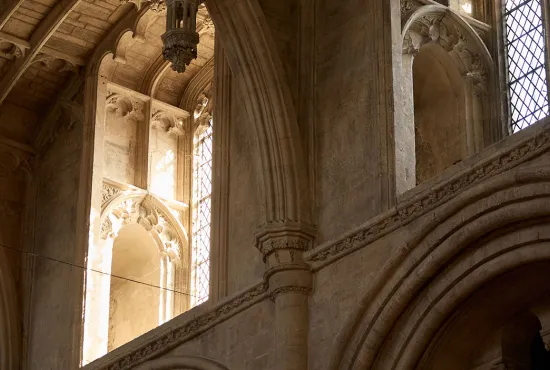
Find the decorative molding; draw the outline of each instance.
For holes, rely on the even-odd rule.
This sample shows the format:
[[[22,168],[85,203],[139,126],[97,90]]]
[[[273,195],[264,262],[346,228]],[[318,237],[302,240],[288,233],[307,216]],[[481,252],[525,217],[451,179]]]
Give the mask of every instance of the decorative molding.
[[[285,294],[293,294],[310,295],[312,291],[312,287],[300,286],[283,286],[277,288],[270,292],[269,296],[270,300],[275,301],[275,300],[278,295]]]
[[[285,237],[286,238],[282,238],[270,239],[265,241],[258,247],[263,256],[263,261],[266,262],[268,257],[273,253],[282,250],[292,250],[304,252],[310,250],[311,242],[307,240],[299,238],[289,240]]]
[[[111,199],[115,197],[122,192],[122,189],[105,182],[103,182],[102,187],[102,205],[104,205],[110,201]]]
[[[41,67],[51,71],[60,73],[65,72],[78,73],[78,66],[64,59],[43,53],[39,53],[30,64],[38,63]]]
[[[169,134],[178,137],[182,137],[185,133],[184,125],[185,117],[176,115],[170,112],[163,110],[155,108],[153,111],[151,119],[151,127],[154,129],[161,130]]]
[[[403,28],[407,21],[410,17],[416,10],[426,4],[424,4],[417,0],[401,0],[400,6],[401,14],[401,24]]]
[[[145,107],[145,103],[140,100],[130,96],[126,96],[122,94],[117,92],[109,91],[107,95],[106,108],[108,112],[114,112],[117,116],[121,117],[125,117],[129,120],[138,121],[143,121],[145,117],[144,113]]]
[[[267,287],[263,282],[230,299],[218,305],[212,309],[174,328],[174,320],[170,323],[173,328],[159,336],[147,341],[137,348],[115,359],[111,362],[101,366],[93,367],[93,363],[83,369],[125,370],[131,369],[138,365],[163,353],[187,341],[212,327],[217,324],[226,320],[249,307],[262,301],[267,298]]]
[[[316,235],[316,229],[309,225],[305,225],[298,223],[289,221],[285,222],[271,223],[260,227],[261,231],[255,234],[255,247],[262,253],[264,262],[266,262],[271,254],[275,254],[277,258],[277,253],[284,250],[289,252],[293,256],[295,252],[299,252],[303,253],[311,249]]]
[[[530,159],[550,150],[550,128],[546,126],[545,130],[534,136],[511,147],[497,157],[479,164],[459,176],[443,184],[436,186],[428,192],[419,194],[410,201],[398,206],[379,218],[375,219],[362,228],[333,243],[318,248],[305,256],[306,261],[321,263],[334,261],[376,240],[401,226],[405,225],[424,214],[438,205],[480,182],[521,164]]]
[[[0,37],[0,56],[4,57],[11,60],[16,59],[21,59],[25,53],[25,49],[19,45],[15,43],[6,40]]]

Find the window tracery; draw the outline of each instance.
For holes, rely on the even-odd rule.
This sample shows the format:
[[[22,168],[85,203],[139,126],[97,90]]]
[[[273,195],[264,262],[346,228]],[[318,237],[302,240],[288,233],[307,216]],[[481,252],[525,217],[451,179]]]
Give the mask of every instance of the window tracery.
[[[93,208],[91,213],[85,303],[85,314],[82,363],[86,364],[193,307],[207,301],[209,296],[210,258],[210,231],[212,180],[212,122],[211,117],[210,82],[199,97],[196,110],[189,112],[109,82],[102,103],[104,114],[96,150],[100,154],[93,160],[101,185],[96,188],[99,215],[95,219]]]
[[[504,35],[505,50],[507,54],[508,84],[510,123],[512,132],[516,132],[532,124],[548,115],[548,73],[545,60],[545,35],[547,31],[544,26],[541,0],[506,0],[503,7]]]

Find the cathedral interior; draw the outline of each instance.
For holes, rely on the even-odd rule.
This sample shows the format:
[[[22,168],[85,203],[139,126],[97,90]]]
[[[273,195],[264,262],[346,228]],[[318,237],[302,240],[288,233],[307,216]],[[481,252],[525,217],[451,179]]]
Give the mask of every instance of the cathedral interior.
[[[0,370],[550,370],[550,0],[0,0]]]

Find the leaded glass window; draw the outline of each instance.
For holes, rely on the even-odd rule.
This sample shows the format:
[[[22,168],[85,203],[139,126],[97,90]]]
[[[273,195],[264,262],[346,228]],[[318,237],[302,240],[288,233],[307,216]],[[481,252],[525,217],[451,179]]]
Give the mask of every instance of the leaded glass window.
[[[194,165],[193,188],[193,211],[192,234],[192,273],[191,279],[192,285],[191,308],[208,300],[209,292],[210,258],[210,237],[211,215],[212,171],[212,121],[210,118],[207,128],[200,128],[195,136],[194,145]]]
[[[547,73],[545,65],[545,32],[542,14],[541,0],[505,0],[504,5],[505,41],[508,65],[508,81],[511,131],[516,132],[534,123],[548,115],[548,96]]]

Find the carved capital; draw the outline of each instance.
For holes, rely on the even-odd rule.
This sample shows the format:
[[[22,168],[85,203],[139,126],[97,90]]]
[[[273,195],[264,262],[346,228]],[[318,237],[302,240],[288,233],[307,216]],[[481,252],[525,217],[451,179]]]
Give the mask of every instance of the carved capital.
[[[313,243],[315,239],[315,229],[300,224],[289,222],[276,223],[270,224],[263,227],[261,232],[256,234],[256,246],[262,254],[264,262],[266,263],[268,268],[283,265],[303,263],[302,254],[313,248]]]

